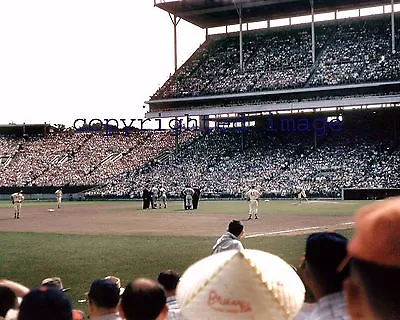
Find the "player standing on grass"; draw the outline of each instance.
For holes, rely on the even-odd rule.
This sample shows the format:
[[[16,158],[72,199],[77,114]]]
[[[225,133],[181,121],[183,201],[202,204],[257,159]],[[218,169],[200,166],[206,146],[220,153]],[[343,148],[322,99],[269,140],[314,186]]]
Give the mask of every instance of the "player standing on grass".
[[[193,196],[195,191],[188,185],[187,185],[185,189],[183,191],[184,200],[184,204],[185,210],[192,210],[193,208]]]
[[[152,209],[157,209],[158,205],[158,193],[159,191],[157,187],[155,186],[153,186],[152,190],[151,188],[152,200]]]
[[[23,192],[22,190],[18,191],[20,192],[14,193],[10,196],[14,209],[14,219],[20,219],[20,214],[22,202],[24,201],[24,197]]]
[[[62,188],[61,188],[57,190],[56,190],[55,194],[57,202],[57,208],[60,208],[61,206],[63,192],[62,194]]]
[[[159,197],[161,200],[159,202],[159,206],[161,209],[161,205],[163,204],[165,209],[166,207],[167,209],[167,199],[166,190],[162,185],[159,190]],[[162,204],[161,203],[162,201]]]
[[[255,186],[251,186],[250,190],[247,191],[245,195],[246,200],[249,202],[249,216],[247,220],[251,220],[253,214],[255,219],[258,219],[258,214],[257,216],[258,210],[258,206],[260,197],[260,193],[259,191],[255,189]]]
[[[302,200],[303,197],[307,202],[308,200],[308,199],[305,192],[304,188],[302,186],[298,185],[298,186],[294,188],[295,195],[296,193],[299,201],[299,204],[301,204]]]

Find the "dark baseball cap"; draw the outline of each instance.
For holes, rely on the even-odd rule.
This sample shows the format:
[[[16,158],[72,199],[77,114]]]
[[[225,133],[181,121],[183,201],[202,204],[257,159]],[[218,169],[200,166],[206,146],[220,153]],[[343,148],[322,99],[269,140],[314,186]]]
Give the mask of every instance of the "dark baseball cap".
[[[347,255],[347,247],[348,239],[340,234],[333,232],[317,232],[319,233],[314,233],[308,236],[306,243],[306,247],[305,258],[311,265],[327,272],[331,271],[335,272],[340,264]]]
[[[61,291],[55,288],[43,286],[29,292],[22,300],[18,317],[19,320],[38,320],[36,319],[45,320],[72,320],[72,306],[67,296]]]
[[[109,308],[113,308],[117,306],[119,301],[120,295],[120,291],[117,285],[110,280],[102,279],[96,279],[91,285],[88,295],[89,301],[93,302],[97,307]]]

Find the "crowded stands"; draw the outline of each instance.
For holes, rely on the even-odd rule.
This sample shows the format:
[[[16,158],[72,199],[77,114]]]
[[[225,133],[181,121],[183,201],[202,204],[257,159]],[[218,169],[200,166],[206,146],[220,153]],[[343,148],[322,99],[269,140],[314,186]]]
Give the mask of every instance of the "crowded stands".
[[[196,52],[155,94],[152,99],[161,99],[197,96],[264,91],[280,89],[301,88],[309,86],[325,86],[399,80],[400,76],[398,66],[400,62],[399,50],[392,52],[391,45],[390,19],[380,20],[365,19],[359,20],[352,19],[338,24],[330,22],[316,25],[316,61],[313,65],[311,50],[311,32],[309,27],[293,27],[280,30],[261,30],[245,32],[243,38],[243,54],[244,68],[243,72],[239,72],[239,40],[237,34],[232,34],[213,36],[199,48]],[[399,25],[396,21],[397,46],[399,46]]]
[[[315,146],[312,132],[286,132],[274,133],[249,127],[244,130],[211,130],[207,132],[187,130],[180,135],[177,145],[172,131],[159,132],[150,130],[136,131],[128,135],[118,134],[107,136],[101,133],[56,133],[41,137],[37,136],[18,139],[11,137],[1,137],[0,185],[5,187],[24,186],[96,186],[85,193],[87,198],[141,198],[143,188],[164,185],[169,197],[179,197],[186,184],[199,187],[203,197],[241,198],[250,184],[256,184],[263,197],[278,198],[292,197],[293,188],[300,184],[311,197],[341,197],[342,188],[399,188],[400,182],[396,173],[400,167],[400,151],[393,135],[395,130],[391,123],[391,112],[381,111],[380,122],[376,122],[374,112],[360,112],[346,116],[347,123],[342,132],[319,137]]]
[[[27,137],[26,139],[17,139],[10,137],[0,137],[1,144],[0,155],[2,160],[0,164],[0,186],[28,186],[93,185],[101,183],[111,177],[136,168],[143,165],[160,153],[170,150],[174,147],[175,139],[169,131],[157,132],[149,130],[141,132],[133,132],[128,135],[118,134],[107,136],[102,133],[60,133],[50,134],[44,137],[40,136]],[[181,139],[185,139],[186,135],[182,135]]]
[[[341,133],[328,135],[319,140],[316,148],[313,143],[312,133],[289,132],[277,134],[250,128],[244,132],[234,130],[226,131],[213,130],[208,133],[198,133],[196,137],[178,148],[176,156],[170,156],[160,162],[152,162],[138,169],[113,178],[103,187],[91,190],[87,193],[88,197],[140,197],[144,187],[164,185],[170,197],[179,197],[186,184],[200,187],[203,197],[213,197],[240,198],[251,184],[255,184],[264,197],[279,198],[291,197],[293,188],[300,183],[311,197],[341,197],[342,188],[384,188],[399,187],[400,183],[395,172],[400,168],[400,150],[393,140],[390,125],[383,129],[382,123],[374,123],[375,113],[356,114],[357,120],[352,122],[349,115],[347,124]]]

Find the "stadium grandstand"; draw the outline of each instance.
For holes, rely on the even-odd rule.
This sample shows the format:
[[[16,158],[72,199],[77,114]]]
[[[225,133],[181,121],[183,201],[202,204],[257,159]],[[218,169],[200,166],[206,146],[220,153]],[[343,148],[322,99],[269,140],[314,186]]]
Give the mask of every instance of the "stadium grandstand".
[[[155,1],[155,6],[168,12],[173,23],[175,38],[175,73],[150,97],[147,118],[173,118],[170,130],[130,130],[129,134],[96,132],[40,128],[35,132],[27,132],[23,125],[11,132],[5,127],[0,138],[0,186],[5,190],[20,187],[76,187],[87,198],[140,198],[144,186],[164,185],[170,197],[178,197],[186,184],[201,187],[203,197],[239,198],[254,183],[267,198],[291,198],[293,188],[300,184],[311,197],[339,198],[344,196],[344,190],[365,190],[360,197],[383,197],[400,189],[399,107],[400,97],[400,18],[396,12],[400,4],[393,1],[328,1],[324,0],[258,1],[226,1],[186,0],[180,1]],[[177,39],[176,29],[181,18],[206,30],[206,40],[179,69],[176,64]],[[362,9],[371,6],[380,7],[380,14],[361,16]],[[223,34],[210,34],[211,28],[226,27]],[[341,18],[346,10],[356,11],[355,17]],[[289,25],[273,27],[273,21],[287,20]],[[239,32],[228,32],[228,26],[239,23]],[[300,16],[308,23],[293,24],[294,18]],[[263,28],[248,30],[251,23],[263,24]],[[331,20],[317,21],[322,14],[331,16]]]

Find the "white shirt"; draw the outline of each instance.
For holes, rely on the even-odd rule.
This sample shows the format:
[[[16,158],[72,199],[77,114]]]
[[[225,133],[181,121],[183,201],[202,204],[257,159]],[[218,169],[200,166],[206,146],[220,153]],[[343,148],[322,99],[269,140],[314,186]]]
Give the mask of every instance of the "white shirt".
[[[104,316],[95,317],[91,316],[90,319],[93,320],[121,320],[121,318],[118,314],[114,313],[110,313],[112,314],[102,315]]]
[[[24,201],[24,197],[22,193],[15,193],[11,195],[12,198],[14,202],[21,203]]]
[[[194,190],[192,188],[188,187],[189,188],[185,188],[183,192],[184,192],[185,195],[190,195],[191,197],[194,193]]]
[[[243,250],[244,248],[242,244],[238,238],[229,232],[225,232],[220,238],[218,238],[216,243],[213,247],[213,249],[212,254],[217,253],[229,250],[234,250],[232,249],[239,250]]]
[[[255,189],[249,189],[251,190],[247,191],[246,195],[245,195],[247,199],[252,200],[258,200],[260,197],[260,192]]]

